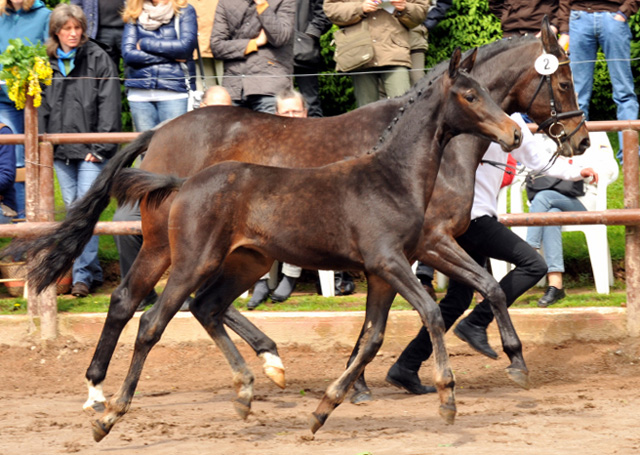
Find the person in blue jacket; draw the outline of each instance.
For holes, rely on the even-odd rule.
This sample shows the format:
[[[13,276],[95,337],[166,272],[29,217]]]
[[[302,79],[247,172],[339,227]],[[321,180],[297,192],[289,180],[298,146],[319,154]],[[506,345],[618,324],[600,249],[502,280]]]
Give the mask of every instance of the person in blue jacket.
[[[16,215],[16,210],[17,206],[16,201],[14,184],[16,175],[15,156],[14,145],[10,144],[0,144],[0,224],[9,224]],[[0,123],[0,134],[14,134],[6,124]]]
[[[51,13],[42,0],[0,0],[0,54],[4,52],[9,44],[9,40],[19,38],[26,44],[30,43],[44,43],[48,37],[49,17]],[[24,114],[22,110],[18,111],[13,101],[8,98],[6,85],[0,85],[0,121],[10,127],[15,134],[24,134]],[[25,197],[24,182],[15,183],[18,218],[24,218]],[[15,145],[16,167],[24,167],[24,145]]]
[[[136,131],[145,131],[164,121],[172,119],[187,112],[188,94],[189,89],[195,90],[195,68],[193,56],[197,41],[197,20],[195,9],[184,0],[128,0],[123,15],[125,25],[122,41],[122,53],[126,68],[126,78],[125,85],[128,89],[127,95]],[[189,80],[188,87],[185,78],[185,69]]]

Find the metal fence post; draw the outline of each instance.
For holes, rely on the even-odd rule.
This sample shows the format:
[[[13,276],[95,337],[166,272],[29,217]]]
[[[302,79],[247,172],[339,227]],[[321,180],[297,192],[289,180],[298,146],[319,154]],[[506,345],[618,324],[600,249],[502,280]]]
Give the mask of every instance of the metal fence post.
[[[627,325],[630,336],[640,336],[640,226],[633,226],[627,225],[625,229],[625,262],[627,305]],[[640,207],[640,192],[639,169],[640,160],[638,153],[638,131],[626,129],[623,132],[623,150],[624,200],[624,209],[636,209]]]

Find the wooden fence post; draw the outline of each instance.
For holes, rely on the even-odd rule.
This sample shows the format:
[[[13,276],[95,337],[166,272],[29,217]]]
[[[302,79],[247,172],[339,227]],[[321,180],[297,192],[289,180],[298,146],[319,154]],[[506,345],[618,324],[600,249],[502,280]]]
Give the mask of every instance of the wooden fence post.
[[[629,335],[635,337],[640,336],[640,226],[625,226],[625,265],[627,300],[627,326]],[[626,129],[623,132],[623,150],[624,200],[624,209],[635,209],[640,207],[640,194],[639,169],[640,161],[638,153],[638,131]]]

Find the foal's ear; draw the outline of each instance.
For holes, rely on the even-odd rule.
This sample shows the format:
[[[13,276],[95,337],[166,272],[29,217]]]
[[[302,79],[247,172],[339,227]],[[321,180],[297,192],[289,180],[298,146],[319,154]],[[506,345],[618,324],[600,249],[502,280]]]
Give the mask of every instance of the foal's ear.
[[[549,20],[548,15],[545,15],[542,21],[541,34],[541,39],[544,51],[547,53],[552,54],[557,56],[561,55],[560,48],[556,36],[551,28]]]
[[[460,64],[460,70],[463,70],[469,73],[471,72],[474,66],[476,60],[478,49],[476,46],[471,52]]]
[[[461,53],[460,47],[456,47],[454,51],[450,60],[449,69],[449,78],[454,79],[457,77],[460,65]]]

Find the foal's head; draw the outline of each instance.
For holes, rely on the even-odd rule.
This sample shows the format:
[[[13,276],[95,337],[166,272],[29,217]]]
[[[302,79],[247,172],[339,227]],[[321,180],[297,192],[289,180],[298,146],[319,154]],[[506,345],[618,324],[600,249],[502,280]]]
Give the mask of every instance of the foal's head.
[[[442,81],[444,92],[449,93],[440,113],[442,121],[450,128],[450,137],[457,134],[468,133],[483,137],[491,141],[499,143],[505,151],[510,151],[518,147],[521,141],[521,132],[519,127],[492,99],[486,89],[468,74],[474,66],[477,49],[461,62],[461,53],[458,47],[454,52],[450,60],[448,72],[443,75]]]

